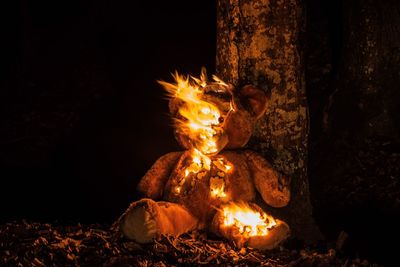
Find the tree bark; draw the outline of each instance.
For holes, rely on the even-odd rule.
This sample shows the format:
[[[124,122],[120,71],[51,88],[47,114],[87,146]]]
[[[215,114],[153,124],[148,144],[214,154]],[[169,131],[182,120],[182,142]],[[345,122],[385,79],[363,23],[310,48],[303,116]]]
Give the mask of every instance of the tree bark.
[[[400,94],[398,87],[400,79],[400,2],[393,0],[352,0],[343,2],[343,45],[342,50],[343,58],[337,84],[337,92],[333,99],[332,110],[327,116],[331,116],[329,127],[335,138],[346,138],[350,143],[360,145],[367,139],[378,139],[390,142],[400,142],[400,108],[399,104]]]
[[[301,39],[304,27],[304,19],[303,4],[301,0],[219,0],[217,6],[217,75],[226,81],[238,87],[248,84],[256,85],[267,93],[268,99],[268,109],[257,125],[253,137],[247,146],[260,153],[271,162],[274,167],[291,179],[291,189],[292,197],[289,205],[281,209],[273,209],[272,212],[280,218],[286,220],[291,228],[292,236],[307,241],[313,241],[320,238],[320,233],[312,217],[312,209],[309,196],[309,187],[307,175],[308,111],[305,93],[304,66],[301,43]]]

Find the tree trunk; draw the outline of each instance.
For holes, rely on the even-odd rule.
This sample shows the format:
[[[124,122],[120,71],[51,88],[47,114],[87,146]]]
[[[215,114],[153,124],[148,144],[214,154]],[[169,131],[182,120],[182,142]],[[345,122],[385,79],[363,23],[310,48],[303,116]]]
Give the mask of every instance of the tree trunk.
[[[398,89],[400,73],[399,69],[400,59],[400,1],[392,0],[353,0],[351,1],[343,1],[343,58],[338,80],[338,89],[333,102],[331,112],[330,129],[336,138],[346,138],[350,143],[361,145],[365,140],[370,138],[396,142],[400,142],[400,110],[399,105],[400,93]]]
[[[250,148],[260,153],[270,161],[276,169],[291,178],[291,189],[292,197],[288,206],[284,208],[271,210],[275,215],[287,221],[292,231],[292,236],[307,241],[312,241],[321,237],[312,217],[312,209],[309,196],[309,188],[307,174],[308,113],[305,94],[304,65],[300,43],[300,38],[303,32],[304,22],[304,16],[301,0],[284,0],[280,1],[272,0],[219,0],[217,7],[217,74],[224,80],[236,86],[242,86],[246,84],[253,84],[264,90],[268,96],[268,110],[259,122],[252,139],[249,143]]]

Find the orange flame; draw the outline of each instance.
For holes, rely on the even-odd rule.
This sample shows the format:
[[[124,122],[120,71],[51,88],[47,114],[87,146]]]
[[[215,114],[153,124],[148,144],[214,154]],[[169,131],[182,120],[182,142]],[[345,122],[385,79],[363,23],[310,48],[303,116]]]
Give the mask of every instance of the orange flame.
[[[220,119],[221,113],[217,105],[204,100],[205,88],[209,85],[204,67],[199,78],[191,76],[183,76],[177,73],[174,74],[175,83],[169,83],[162,81],[158,82],[167,90],[171,97],[181,100],[183,103],[179,108],[179,114],[184,118],[175,120],[178,130],[183,134],[188,136],[193,146],[191,154],[192,158],[192,163],[184,170],[184,178],[180,179],[179,186],[175,188],[175,192],[179,194],[186,177],[191,173],[198,173],[202,170],[211,170],[211,159],[207,156],[212,156],[219,152],[221,144],[218,144],[219,139],[223,134],[223,126]],[[224,181],[216,188],[210,184],[211,196],[225,197],[224,186]],[[229,171],[233,167],[229,164],[225,164],[222,160],[218,160],[213,163],[221,170],[225,172]],[[214,75],[211,83],[220,85],[223,89],[229,86]],[[233,106],[231,102],[231,110],[233,110]]]
[[[210,180],[210,186],[211,194],[213,197],[217,197],[224,198],[227,196],[225,192],[225,184],[223,180],[223,179],[212,177]]]
[[[231,171],[233,167],[230,162],[226,162],[226,159],[223,157],[218,157],[212,161],[212,164],[218,169],[216,177],[211,177],[210,181],[210,185],[211,195],[214,197],[224,198],[227,196],[225,192],[225,183],[224,178],[227,173]]]
[[[231,203],[223,207],[224,221],[224,226],[234,226],[238,229],[240,234],[244,235],[245,237],[258,236],[263,236],[267,235],[269,231],[272,227],[276,225],[276,222],[273,217],[268,215],[262,211],[257,211],[253,209],[249,206],[243,203],[239,204]]]
[[[203,69],[199,79],[188,75],[185,77],[177,73],[174,74],[175,84],[159,81],[159,82],[172,96],[181,100],[186,104],[180,107],[179,114],[186,120],[181,120],[177,119],[178,127],[181,132],[190,136],[194,143],[197,144],[196,147],[202,154],[207,155],[218,153],[217,140],[217,135],[222,132],[222,126],[219,120],[221,116],[220,112],[217,106],[209,102],[203,100],[204,89],[207,85],[207,79],[205,69]],[[214,82],[224,86],[228,86],[217,77],[213,76]]]

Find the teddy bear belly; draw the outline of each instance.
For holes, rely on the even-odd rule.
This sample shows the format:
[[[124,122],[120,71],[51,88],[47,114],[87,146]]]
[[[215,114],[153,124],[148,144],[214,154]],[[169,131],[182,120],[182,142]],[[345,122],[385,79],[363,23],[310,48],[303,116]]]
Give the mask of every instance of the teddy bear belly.
[[[206,226],[212,219],[218,208],[223,204],[231,201],[240,202],[249,202],[255,200],[255,192],[253,183],[251,177],[252,177],[246,162],[246,158],[241,154],[233,152],[224,152],[214,158],[210,158],[212,163],[209,170],[202,169],[195,172],[185,173],[191,162],[190,154],[186,153],[182,155],[179,162],[172,173],[164,191],[163,199],[167,201],[177,203],[183,206],[199,220],[200,224]],[[228,164],[233,167],[225,171],[217,161],[221,162],[221,156],[224,164]]]
[[[182,191],[178,193],[173,190],[168,190],[169,192],[164,196],[164,200],[180,204],[183,206],[193,215],[199,220],[200,228],[206,226],[208,221],[209,223],[217,211],[217,208],[222,204],[231,201],[231,198],[227,196],[223,198],[212,196],[210,192],[209,183],[205,181],[200,181],[193,185],[191,189],[187,191],[182,190]],[[227,194],[230,192],[226,192]]]
[[[225,184],[226,186],[224,191],[225,195],[223,197],[214,195],[210,189],[210,182],[211,176],[207,175],[204,180],[197,181],[191,186],[183,187],[179,193],[174,190],[174,183],[170,183],[163,197],[165,201],[181,204],[183,206],[193,215],[199,220],[199,228],[206,227],[212,220],[221,205],[234,201],[235,202],[252,202],[255,198],[255,194],[252,183],[247,179],[243,179],[243,177],[237,177],[236,173],[225,178]]]

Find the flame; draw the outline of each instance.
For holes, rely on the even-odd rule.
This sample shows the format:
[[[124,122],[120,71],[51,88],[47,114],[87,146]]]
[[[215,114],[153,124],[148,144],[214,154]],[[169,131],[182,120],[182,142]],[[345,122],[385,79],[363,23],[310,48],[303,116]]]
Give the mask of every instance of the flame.
[[[258,236],[263,236],[267,235],[269,231],[272,227],[276,225],[276,222],[273,217],[268,215],[262,211],[257,211],[253,209],[248,205],[241,203],[242,204],[231,203],[223,207],[224,221],[224,226],[234,226],[238,229],[240,234],[244,235],[245,237]]]
[[[184,170],[184,177],[181,177],[181,178],[178,183],[179,185],[175,188],[175,192],[179,195],[181,191],[181,187],[185,182],[186,178],[188,177],[190,173],[192,173],[196,174],[202,171],[203,169],[208,170],[210,169],[210,164],[211,160],[206,156],[204,156],[201,152],[196,149],[195,148],[192,152],[192,161],[190,165]]]
[[[218,108],[215,104],[203,100],[204,93],[204,89],[207,85],[207,76],[204,68],[199,78],[191,76],[186,76],[181,75],[176,72],[173,76],[175,83],[169,83],[162,81],[158,81],[167,91],[170,95],[183,101],[185,103],[179,109],[179,113],[184,119],[176,119],[179,131],[189,136],[199,151],[205,155],[215,154],[218,150],[217,139],[218,135],[222,133],[222,126],[219,120],[221,116],[221,114]],[[215,76],[213,76],[214,83],[224,86],[227,86],[222,80]]]
[[[225,174],[231,171],[233,167],[230,162],[229,162],[223,157],[218,157],[212,161],[212,164],[218,169],[216,177],[211,177],[210,182],[210,184],[211,196],[215,197],[224,198],[228,196],[225,192],[225,184],[224,177],[227,175]]]
[[[212,162],[209,156],[214,155],[221,149],[218,143],[219,139],[223,134],[223,129],[221,121],[221,112],[216,104],[206,101],[204,96],[207,85],[209,85],[204,67],[199,78],[191,76],[182,76],[176,72],[173,76],[175,83],[169,83],[162,81],[158,81],[167,91],[171,97],[181,100],[183,104],[179,106],[178,114],[183,118],[175,120],[179,132],[189,137],[193,147],[191,154],[192,160],[191,164],[184,170],[184,177],[179,181],[179,185],[174,189],[178,195],[181,191],[181,187],[188,176],[192,173],[196,174],[203,170],[211,170],[211,162],[219,169],[226,173],[233,167],[229,164],[226,164],[223,160],[219,159]],[[225,197],[224,186],[225,184],[223,180],[216,186],[210,185],[211,196]],[[211,84],[217,84],[221,90],[227,91],[228,85],[214,75]],[[233,111],[233,104],[230,102],[230,111]],[[202,177],[205,175],[197,175],[197,177]]]
[[[224,157],[220,157],[213,161],[213,164],[221,171],[225,173],[229,172],[232,168],[233,166],[228,162],[224,162],[226,161]]]
[[[211,177],[210,182],[210,184],[211,196],[223,198],[227,196],[225,192],[225,183],[223,179],[224,178],[216,177]]]
[[[224,198],[227,197],[227,196],[224,190],[224,186],[219,187],[211,188],[211,195],[214,197]]]

